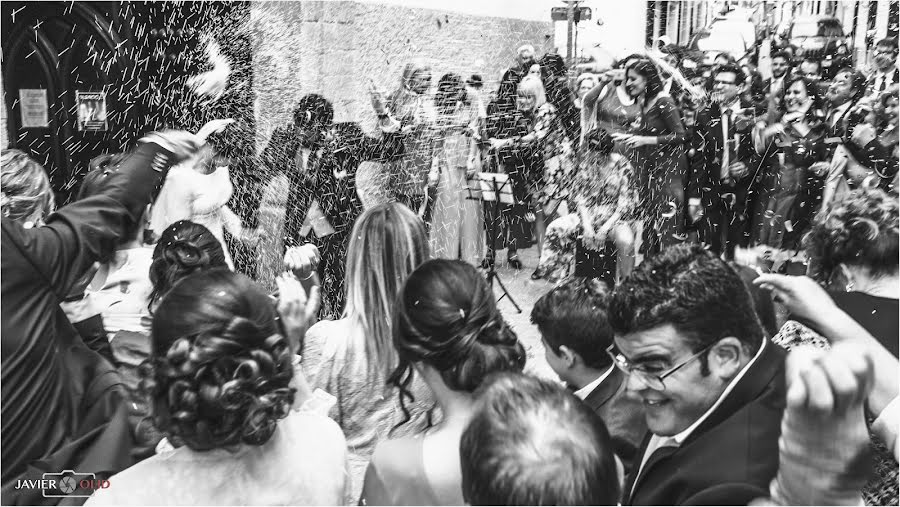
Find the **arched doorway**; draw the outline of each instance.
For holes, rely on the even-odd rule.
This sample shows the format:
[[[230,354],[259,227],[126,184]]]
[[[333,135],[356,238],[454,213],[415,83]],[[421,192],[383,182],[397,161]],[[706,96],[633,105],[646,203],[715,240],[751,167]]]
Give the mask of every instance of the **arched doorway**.
[[[68,201],[80,178],[87,170],[90,159],[102,153],[122,150],[131,139],[124,139],[122,126],[133,122],[139,111],[128,103],[128,85],[126,69],[134,69],[130,58],[133,54],[130,33],[120,33],[122,27],[113,28],[120,4],[110,2],[98,3],[72,2],[4,2],[2,6],[3,30],[3,83],[5,90],[10,147],[22,149],[45,165],[60,204]],[[78,125],[78,94],[89,92],[105,95],[105,125],[95,130],[85,130]],[[45,95],[46,109],[46,124],[34,126],[35,118],[23,125],[21,90],[32,97]],[[41,110],[39,97],[37,109]]]

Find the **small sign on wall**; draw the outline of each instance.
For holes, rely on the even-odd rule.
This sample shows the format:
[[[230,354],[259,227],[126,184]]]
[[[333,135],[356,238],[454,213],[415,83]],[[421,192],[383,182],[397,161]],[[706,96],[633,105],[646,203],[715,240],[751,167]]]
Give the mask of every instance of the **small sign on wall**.
[[[46,128],[49,126],[48,105],[46,89],[20,89],[19,93],[22,128]]]
[[[92,92],[76,91],[77,115],[78,131],[107,131],[108,127],[106,103],[106,92]]]

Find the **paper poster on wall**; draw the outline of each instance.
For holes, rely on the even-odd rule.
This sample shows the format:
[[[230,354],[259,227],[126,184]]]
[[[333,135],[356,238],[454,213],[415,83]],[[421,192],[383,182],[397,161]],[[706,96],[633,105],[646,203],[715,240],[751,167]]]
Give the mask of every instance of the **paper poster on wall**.
[[[46,89],[20,89],[19,93],[22,128],[45,128],[49,126],[48,111],[48,105]]]
[[[106,92],[90,92],[76,91],[77,115],[78,131],[108,131],[106,101]]]

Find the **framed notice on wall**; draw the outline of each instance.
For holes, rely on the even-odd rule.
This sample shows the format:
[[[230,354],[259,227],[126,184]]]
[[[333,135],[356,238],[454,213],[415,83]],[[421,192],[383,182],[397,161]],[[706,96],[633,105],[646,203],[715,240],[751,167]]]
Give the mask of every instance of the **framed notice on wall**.
[[[46,128],[49,126],[48,105],[46,89],[19,89],[19,96],[22,128]]]
[[[94,92],[76,91],[77,115],[77,123],[79,131],[107,131],[108,127],[106,101],[106,92]]]

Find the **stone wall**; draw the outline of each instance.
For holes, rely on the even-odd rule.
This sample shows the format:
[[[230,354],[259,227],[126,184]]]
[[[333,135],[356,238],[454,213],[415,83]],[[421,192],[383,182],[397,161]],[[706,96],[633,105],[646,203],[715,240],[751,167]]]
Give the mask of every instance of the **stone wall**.
[[[515,61],[515,48],[524,43],[532,43],[540,54],[553,48],[553,27],[548,15],[546,22],[461,14],[454,12],[350,1],[306,1],[302,2],[260,2],[251,4],[251,23],[253,27],[253,70],[256,99],[257,150],[261,150],[274,128],[291,121],[291,110],[300,97],[308,93],[321,93],[334,103],[336,121],[358,121],[367,131],[375,127],[367,90],[370,79],[387,94],[398,86],[403,67],[414,56],[432,63],[435,84],[443,73],[454,72],[465,78],[476,72],[484,78],[486,92],[495,90],[502,72]]]

